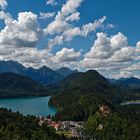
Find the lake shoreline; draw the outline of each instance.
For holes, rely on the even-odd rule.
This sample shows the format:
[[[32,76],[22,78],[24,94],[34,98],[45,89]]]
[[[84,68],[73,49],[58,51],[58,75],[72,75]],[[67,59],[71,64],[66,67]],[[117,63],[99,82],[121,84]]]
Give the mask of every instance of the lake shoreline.
[[[140,100],[135,100],[137,101],[125,101],[121,103],[122,107],[124,105],[132,105],[136,104],[139,105],[140,104]]]
[[[4,97],[0,97],[0,100],[5,99],[14,99],[18,98],[16,99],[23,98],[28,98],[29,96],[29,98],[42,97],[47,97],[51,95],[36,95],[30,96],[24,95],[26,96],[22,95],[24,96],[14,96]]]
[[[56,114],[57,112],[57,108],[53,106],[51,106],[49,105],[49,101],[51,97],[52,96],[39,96],[41,97],[35,96],[31,96],[27,97],[27,96],[25,97],[8,98],[6,98],[0,99],[0,108],[7,108],[9,110],[10,108],[13,112],[17,112],[17,111],[24,115],[24,116],[28,115],[32,115],[37,117],[40,116],[45,117],[49,115],[53,115],[52,116]]]

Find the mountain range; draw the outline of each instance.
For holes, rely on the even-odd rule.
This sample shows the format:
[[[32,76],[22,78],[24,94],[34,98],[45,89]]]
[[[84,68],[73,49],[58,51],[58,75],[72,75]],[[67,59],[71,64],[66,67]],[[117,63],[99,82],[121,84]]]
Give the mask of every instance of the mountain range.
[[[138,126],[139,122],[134,122],[138,125],[134,125],[133,120],[138,120],[139,118],[139,108],[138,106],[122,108],[119,101],[116,105],[114,101],[118,99],[119,96],[122,92],[122,97],[120,100],[121,102],[125,100],[122,99],[126,99],[127,94],[131,96],[129,99],[133,99],[129,92],[126,94],[116,87],[114,88],[110,82],[104,77],[101,74],[94,70],[90,70],[86,72],[79,72],[73,73],[64,78],[57,84],[61,87],[61,91],[59,91],[50,98],[49,105],[55,106],[57,109],[57,113],[53,116],[54,120],[67,121],[77,121],[83,122],[82,129],[83,131],[83,125],[86,133],[92,130],[96,130],[90,134],[97,132],[104,131],[104,134],[108,130],[112,130],[111,137],[114,130],[115,130],[117,137],[121,129],[126,133],[132,124],[129,134],[133,129],[138,130]],[[4,73],[6,72],[0,74],[0,97],[10,97],[33,96],[39,96],[47,95],[47,93],[43,86],[30,78],[26,76],[18,74],[12,73]],[[20,113],[15,114],[17,121],[16,123],[20,130],[21,126],[18,122],[22,122],[25,120],[25,116],[23,121],[18,119],[17,120],[17,115]],[[26,120],[25,127],[27,127],[27,125],[32,118],[36,118],[28,115]],[[14,121],[13,117],[8,115],[5,111],[1,116],[5,115],[9,117],[5,119],[0,119],[6,121],[11,117]],[[45,127],[42,125],[45,129],[44,133],[49,132],[50,137],[50,131],[48,131],[49,126]],[[129,116],[123,121],[122,115]],[[12,126],[8,125],[6,129],[11,130],[13,134],[13,129],[7,129]],[[46,67],[42,67],[42,71],[46,71]],[[103,129],[99,129],[99,125],[103,125]],[[31,125],[35,130],[36,125]],[[126,122],[131,118],[130,122]],[[11,111],[8,112],[11,114]],[[40,126],[38,127],[43,129]],[[133,108],[135,109],[133,112]],[[5,134],[7,134],[7,130],[6,132]],[[10,123],[5,122],[8,124]],[[107,136],[108,139],[108,133]],[[1,111],[2,113],[2,108]],[[113,126],[113,131],[112,129]]]
[[[138,89],[140,88],[140,79],[133,77],[129,77],[131,78],[121,78],[117,80],[115,79],[108,79],[108,80],[111,84],[125,88]]]
[[[30,68],[25,67],[19,63],[15,61],[9,60],[11,61],[0,61],[0,73],[6,72],[10,72],[18,74],[27,76],[38,82],[42,84],[48,85],[53,84],[55,84],[62,80],[65,76],[67,76],[72,73],[76,72],[78,71],[73,71],[65,67],[66,68],[61,68],[55,71],[53,70],[48,67],[44,66],[38,69],[33,69],[35,68],[29,67]]]
[[[0,61],[0,73],[11,72],[17,74],[23,75],[31,78],[37,82],[46,85],[55,85],[59,83],[60,84],[63,79],[64,79],[67,84],[69,76],[72,77],[75,75],[72,74],[80,73],[76,75],[77,76],[81,74],[81,73],[76,70],[72,70],[66,67],[63,67],[56,70],[52,70],[51,68],[44,66],[40,67],[42,68],[37,69],[30,67],[26,67],[16,61],[8,60],[10,61]],[[130,78],[121,78],[117,80],[115,79],[107,79],[111,84],[119,86],[125,88],[123,87],[136,88],[140,88],[140,79],[132,77]],[[68,77],[66,80],[65,77]]]
[[[56,72],[64,77],[65,77],[73,73],[77,73],[79,71],[75,70],[72,70],[66,67],[62,67],[62,68],[56,70]]]

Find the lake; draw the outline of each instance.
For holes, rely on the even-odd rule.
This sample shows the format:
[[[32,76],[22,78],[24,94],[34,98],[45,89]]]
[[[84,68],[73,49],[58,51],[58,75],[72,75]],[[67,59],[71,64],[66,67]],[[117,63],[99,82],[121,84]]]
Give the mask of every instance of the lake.
[[[140,104],[140,101],[129,101],[121,103],[121,105],[131,105],[136,104]]]
[[[50,98],[49,96],[47,97],[36,97],[20,98],[4,99],[0,99],[0,107],[6,108],[10,109],[15,112],[18,111],[24,115],[28,115],[28,114],[37,116],[41,116],[54,115],[56,112],[57,111],[56,108],[52,107],[51,108],[48,104]]]

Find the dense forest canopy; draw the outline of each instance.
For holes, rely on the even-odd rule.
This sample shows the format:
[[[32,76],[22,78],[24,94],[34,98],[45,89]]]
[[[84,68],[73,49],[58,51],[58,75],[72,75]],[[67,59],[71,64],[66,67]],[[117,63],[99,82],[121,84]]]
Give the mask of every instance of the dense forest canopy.
[[[120,106],[120,102],[135,99],[139,99],[140,95],[138,91],[136,93],[132,90],[127,90],[111,84],[103,77],[95,71],[89,71],[85,73],[76,73],[71,75],[67,77],[61,82],[60,87],[61,87],[58,91],[58,93],[53,96],[50,100],[50,105],[54,105],[59,109],[55,116],[55,120],[64,120],[85,121],[85,129],[91,138],[99,140],[136,140],[140,138],[139,132],[140,128],[139,124],[140,122],[139,118],[140,116],[140,105],[134,105]],[[107,114],[101,113],[100,108],[105,106],[109,110]]]

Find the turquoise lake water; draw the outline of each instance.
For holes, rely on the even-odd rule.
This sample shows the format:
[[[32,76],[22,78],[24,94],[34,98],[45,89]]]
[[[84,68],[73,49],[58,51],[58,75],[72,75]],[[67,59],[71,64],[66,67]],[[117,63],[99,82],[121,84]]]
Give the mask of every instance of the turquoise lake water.
[[[136,104],[140,104],[140,101],[129,101],[121,103],[121,105],[130,105],[133,104],[131,105]]]
[[[10,109],[15,112],[18,111],[24,115],[28,115],[28,114],[37,116],[41,116],[54,115],[56,112],[57,111],[56,108],[52,107],[51,108],[48,104],[50,97],[29,97],[31,98],[27,97],[29,98],[20,98],[4,99],[0,99],[0,107],[6,108]]]

